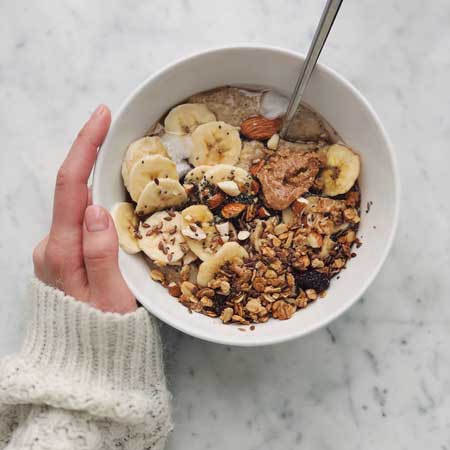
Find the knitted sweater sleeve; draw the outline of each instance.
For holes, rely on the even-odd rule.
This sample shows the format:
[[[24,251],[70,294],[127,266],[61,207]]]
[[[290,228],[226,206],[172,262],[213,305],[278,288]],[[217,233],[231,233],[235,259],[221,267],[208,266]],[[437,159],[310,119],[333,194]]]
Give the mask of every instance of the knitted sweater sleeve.
[[[160,337],[156,320],[141,308],[130,314],[103,313],[34,279],[30,286],[31,316],[23,347],[19,354],[0,360],[0,449],[17,450],[69,449],[86,450],[90,449],[161,450],[171,428],[168,393],[163,372]]]

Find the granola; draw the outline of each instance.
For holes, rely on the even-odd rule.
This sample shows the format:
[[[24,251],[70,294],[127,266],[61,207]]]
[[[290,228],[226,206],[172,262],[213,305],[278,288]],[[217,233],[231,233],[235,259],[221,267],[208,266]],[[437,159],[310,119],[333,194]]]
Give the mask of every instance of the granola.
[[[131,144],[126,153],[122,170],[124,184],[135,202],[124,202],[115,206],[113,214],[122,248],[129,253],[144,252],[151,268],[150,276],[190,311],[219,319],[225,324],[247,325],[266,322],[270,319],[288,320],[299,310],[325,296],[332,280],[355,255],[352,247],[361,245],[357,235],[360,218],[360,195],[358,181],[361,160],[354,151],[337,139],[335,132],[309,108],[300,109],[305,122],[297,121],[288,141],[281,140],[276,132],[279,128],[281,116],[271,118],[264,92],[252,92],[227,87],[195,95],[187,103],[174,107],[161,123],[152,127],[151,137],[145,137]]]

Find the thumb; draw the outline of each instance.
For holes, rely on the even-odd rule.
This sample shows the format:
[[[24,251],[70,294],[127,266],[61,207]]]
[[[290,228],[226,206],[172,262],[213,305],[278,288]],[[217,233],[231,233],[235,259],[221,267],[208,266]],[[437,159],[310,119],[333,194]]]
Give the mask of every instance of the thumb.
[[[85,212],[83,231],[83,255],[89,286],[89,298],[93,306],[104,311],[124,313],[134,311],[137,307],[135,298],[127,286],[120,272],[118,264],[118,239],[112,218],[104,208],[96,205],[89,205]]]

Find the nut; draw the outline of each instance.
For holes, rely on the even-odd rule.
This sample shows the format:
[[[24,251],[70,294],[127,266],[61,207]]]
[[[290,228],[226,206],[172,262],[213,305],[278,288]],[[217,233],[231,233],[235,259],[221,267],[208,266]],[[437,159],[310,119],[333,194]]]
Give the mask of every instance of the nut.
[[[282,122],[280,118],[274,119],[268,119],[260,115],[249,118],[243,121],[240,126],[240,130],[243,135],[249,139],[254,140],[264,140],[269,139],[273,135],[277,133],[281,127]]]
[[[345,219],[353,223],[358,223],[360,222],[360,218],[355,208],[348,208],[344,210],[343,214]]]
[[[236,196],[240,194],[240,190],[239,187],[235,181],[227,180],[224,181],[220,182],[219,181],[218,186],[222,191],[231,196]]]
[[[258,208],[257,213],[258,217],[261,218],[266,218],[270,217],[270,213],[269,212],[265,207],[262,206]]]
[[[200,298],[200,302],[203,306],[208,307],[212,307],[213,305],[213,301],[208,297],[204,296]]]
[[[306,200],[306,203],[297,199],[291,204],[291,208],[294,214],[296,215],[300,215],[303,211],[307,205],[308,202]]]
[[[246,207],[246,205],[242,203],[234,202],[226,205],[222,208],[221,213],[223,217],[228,219],[229,218],[237,217],[238,215],[242,213]]]
[[[276,150],[278,147],[280,140],[280,136],[277,134],[275,134],[271,136],[267,143],[267,148],[271,150]]]
[[[295,306],[288,303],[283,300],[278,300],[273,304],[272,309],[272,314],[274,318],[281,320],[286,320],[292,317],[296,310]]]
[[[221,315],[220,318],[223,322],[224,323],[228,323],[231,319],[233,316],[233,309],[229,307],[228,307],[223,310]]]
[[[179,297],[181,294],[181,290],[179,286],[179,285],[174,282],[170,282],[167,288],[170,295],[171,295],[174,297]]]
[[[289,228],[285,223],[281,223],[274,227],[274,233],[278,236],[279,236],[285,233],[289,230]]]
[[[322,246],[323,240],[322,236],[318,233],[313,231],[314,232],[309,233],[307,237],[307,242],[310,247],[315,248],[319,248]]]
[[[205,288],[200,289],[197,294],[198,299],[199,298],[205,297],[213,297],[214,295],[215,294],[213,289],[205,287]]]
[[[241,241],[248,239],[250,235],[250,232],[246,230],[240,230],[237,236],[238,240],[242,240]]]
[[[224,295],[228,295],[230,292],[230,284],[226,281],[221,281],[219,286],[220,290],[220,293]]]
[[[306,296],[311,300],[316,300],[318,296],[316,291],[313,289],[307,289],[305,292]]]
[[[160,271],[156,269],[154,269],[150,271],[150,275],[152,279],[153,280],[157,282],[163,283],[165,281],[165,277],[163,273]]]
[[[255,180],[252,180],[251,183],[250,188],[250,192],[254,195],[255,195],[259,192],[260,188],[260,184]]]
[[[249,170],[252,176],[256,176],[256,175],[261,169],[264,166],[265,162],[264,160],[260,160],[259,162],[251,166]]]
[[[184,281],[181,285],[180,287],[181,289],[181,293],[186,296],[189,297],[196,293],[197,291],[197,287],[192,283],[188,281]]]
[[[256,277],[253,282],[253,286],[256,291],[260,292],[264,292],[265,287],[266,283],[264,278],[260,277]]]
[[[273,270],[270,269],[266,271],[264,275],[266,279],[273,279],[277,278],[277,273]]]
[[[207,205],[210,207],[208,208],[214,209],[221,205],[225,199],[226,198],[223,192],[219,191],[221,192],[218,192],[212,196],[208,198],[207,203]]]

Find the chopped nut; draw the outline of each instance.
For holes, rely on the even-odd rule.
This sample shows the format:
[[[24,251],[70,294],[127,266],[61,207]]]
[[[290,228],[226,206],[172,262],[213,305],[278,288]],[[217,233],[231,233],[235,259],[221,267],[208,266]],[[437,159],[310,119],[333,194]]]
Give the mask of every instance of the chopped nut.
[[[265,278],[269,279],[273,279],[277,278],[277,273],[273,270],[267,270],[265,273]]]
[[[236,196],[240,194],[241,192],[239,188],[239,187],[235,181],[227,180],[225,181],[219,182],[217,185],[222,191],[231,196]]]
[[[165,277],[163,273],[160,271],[156,269],[154,269],[150,271],[150,275],[153,280],[158,282],[162,283],[165,281]]]
[[[197,297],[200,298],[205,296],[208,297],[213,297],[215,293],[213,289],[205,287],[205,288],[200,289],[197,293]]]
[[[289,228],[285,223],[281,223],[276,226],[275,225],[274,231],[275,235],[279,236],[285,233],[289,230]]]
[[[224,295],[228,295],[230,292],[230,284],[226,281],[221,281],[220,284],[220,293]]]
[[[264,166],[265,162],[264,160],[260,160],[259,162],[251,166],[250,169],[249,169],[252,176],[256,176],[256,175],[261,169]]]
[[[270,217],[270,215],[269,211],[264,207],[262,206],[258,208],[257,213],[258,217],[261,218],[266,218]]]
[[[256,291],[260,292],[264,292],[264,289],[266,284],[265,279],[260,277],[256,277],[253,282],[253,286]]]
[[[343,211],[344,218],[352,223],[358,223],[360,222],[360,218],[356,209],[354,208],[348,208]]]
[[[277,134],[275,134],[271,136],[267,143],[267,148],[271,150],[276,150],[278,147],[280,139],[280,136]]]
[[[316,300],[318,296],[316,291],[313,289],[307,289],[305,292],[308,299],[312,300]]]
[[[239,232],[237,236],[238,240],[242,240],[241,241],[248,239],[250,235],[250,232],[246,230],[243,230]]]
[[[288,303],[283,300],[278,300],[273,304],[272,309],[272,314],[274,318],[281,320],[286,320],[292,317],[296,310],[295,306]]]
[[[187,263],[185,266],[184,264],[180,272],[180,278],[182,281],[186,281],[189,279],[191,268]]]
[[[169,294],[173,296],[174,297],[179,297],[181,294],[181,290],[178,284],[174,282],[171,282],[167,287]]]
[[[223,322],[223,323],[227,323],[232,319],[233,315],[234,312],[232,308],[228,307],[223,310],[221,315],[220,318]]]
[[[311,263],[311,266],[314,268],[323,268],[324,266],[324,262],[321,260],[317,258],[314,258]]]
[[[233,202],[235,203],[230,203],[226,205],[222,208],[221,213],[224,218],[231,218],[236,217],[243,212],[246,207],[246,205],[242,203]]]
[[[321,235],[316,232],[312,231],[314,232],[309,233],[307,237],[307,244],[313,248],[319,248],[322,246],[323,240]]]
[[[208,208],[214,209],[221,205],[225,199],[226,198],[223,192],[219,192],[208,198],[207,203],[207,205],[210,207]]]
[[[192,283],[188,281],[183,281],[180,286],[182,294],[188,297],[189,297],[196,293],[197,289],[197,287]]]
[[[200,298],[200,302],[203,306],[208,307],[212,307],[213,305],[213,301],[208,297],[204,296]]]
[[[339,269],[345,266],[345,260],[339,258],[335,260],[334,261],[332,265],[334,268]]]

